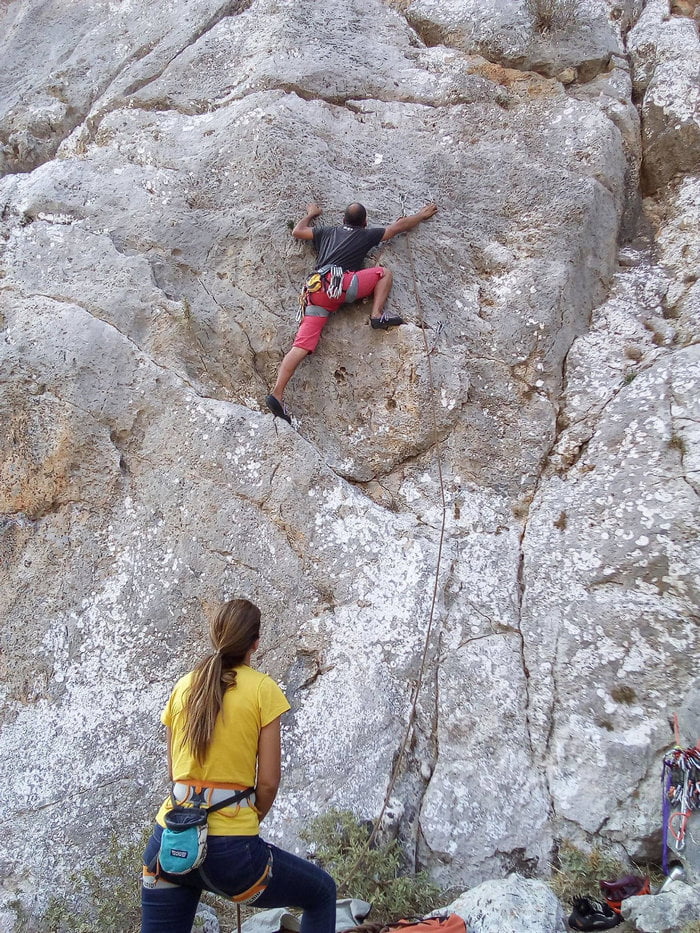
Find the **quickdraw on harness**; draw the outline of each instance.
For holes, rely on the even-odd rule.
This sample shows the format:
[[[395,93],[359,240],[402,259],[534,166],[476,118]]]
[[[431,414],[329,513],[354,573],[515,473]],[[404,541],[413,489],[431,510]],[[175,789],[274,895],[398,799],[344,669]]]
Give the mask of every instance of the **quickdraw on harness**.
[[[306,310],[309,306],[309,296],[325,289],[326,296],[334,301],[343,297],[343,283],[344,273],[342,267],[334,265],[324,265],[312,273],[306,280],[299,296],[299,304],[296,319],[299,324],[305,314],[312,314],[325,317],[329,316],[330,311],[319,306],[313,306],[313,311]],[[355,300],[360,282],[354,274],[345,295],[345,303],[350,303]]]
[[[679,853],[684,849],[687,826],[691,813],[700,809],[700,743],[694,747],[682,748],[678,740],[678,732],[676,727],[676,746],[664,756],[662,774],[663,800],[663,871],[668,874],[668,857],[669,835],[673,837],[672,845]]]
[[[326,293],[328,297],[335,300],[342,296],[343,270],[341,267],[332,265],[328,273],[329,277],[326,289]]]

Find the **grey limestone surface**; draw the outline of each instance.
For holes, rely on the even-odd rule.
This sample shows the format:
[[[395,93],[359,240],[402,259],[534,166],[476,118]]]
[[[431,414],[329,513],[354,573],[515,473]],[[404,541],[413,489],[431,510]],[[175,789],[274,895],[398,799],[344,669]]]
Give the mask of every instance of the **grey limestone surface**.
[[[630,898],[623,902],[622,913],[624,919],[634,924],[632,928],[640,933],[673,933],[693,926],[700,918],[700,889],[679,881],[674,881],[666,892],[653,896]]]
[[[12,0],[0,5],[0,503],[2,690],[0,694],[0,799],[3,803],[1,922],[11,931],[17,903],[34,919],[45,909],[48,882],[92,862],[117,825],[139,835],[167,787],[159,713],[174,681],[204,651],[207,621],[223,599],[243,594],[262,606],[264,630],[258,664],[281,682],[293,705],[285,724],[283,786],[265,834],[300,852],[299,825],[333,805],[378,815],[419,685],[411,737],[395,789],[401,841],[438,881],[461,889],[513,873],[547,876],[557,840],[610,847],[620,856],[659,858],[660,766],[676,708],[688,743],[700,734],[690,697],[698,688],[699,295],[700,189],[693,83],[698,44],[694,23],[657,3],[581,3],[576,20],[545,35],[528,20],[524,4],[290,0],[121,2]],[[287,391],[294,427],[272,419],[263,402],[295,333],[296,296],[314,255],[289,234],[310,200],[319,201],[329,224],[357,197],[381,226],[434,199],[438,215],[379,252],[396,277],[388,307],[409,323],[386,333],[368,327],[368,306],[352,306],[334,317]],[[67,823],[53,819],[67,805],[78,818]]]
[[[540,881],[526,878],[514,873],[502,879],[486,881],[463,894],[448,907],[449,911],[456,913],[464,919],[468,930],[474,933],[561,933],[567,929],[562,906],[549,888]]]

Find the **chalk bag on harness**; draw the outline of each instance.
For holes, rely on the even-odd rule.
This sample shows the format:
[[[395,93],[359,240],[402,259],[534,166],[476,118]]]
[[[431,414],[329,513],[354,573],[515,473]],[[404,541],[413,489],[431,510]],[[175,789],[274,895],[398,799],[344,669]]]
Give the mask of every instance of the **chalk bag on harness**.
[[[298,308],[296,316],[296,320],[297,324],[301,323],[308,301],[308,296],[317,292],[323,288],[323,276],[317,270],[307,278],[299,295]]]
[[[241,802],[253,800],[254,788],[250,787],[238,791],[234,794],[207,806],[201,806],[204,802],[204,790],[200,787],[192,797],[193,805],[178,804],[175,797],[175,789],[179,785],[174,783],[171,793],[172,807],[164,816],[166,826],[162,833],[160,848],[157,859],[161,870],[167,874],[178,875],[185,874],[199,867],[206,857],[208,827],[207,822],[208,814],[233,805],[245,805]]]
[[[314,271],[307,279],[304,285],[304,291],[310,295],[319,291],[323,288],[323,275],[317,271]]]
[[[161,869],[166,873],[175,875],[184,874],[198,867],[206,857],[207,843],[207,809],[199,807],[174,806],[165,816],[166,827],[163,831],[158,859]]]

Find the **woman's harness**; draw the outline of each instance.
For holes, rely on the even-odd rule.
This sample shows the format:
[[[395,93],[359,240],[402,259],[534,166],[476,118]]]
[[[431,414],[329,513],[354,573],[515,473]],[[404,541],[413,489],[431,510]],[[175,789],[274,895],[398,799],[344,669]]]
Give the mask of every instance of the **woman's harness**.
[[[173,783],[170,795],[173,808],[165,814],[166,827],[163,832],[160,849],[149,865],[144,868],[144,886],[156,886],[163,870],[168,875],[183,875],[196,872],[206,889],[237,903],[254,900],[265,890],[271,876],[273,858],[271,850],[263,873],[251,886],[241,893],[232,896],[213,885],[203,868],[207,847],[207,823],[209,813],[232,807],[251,807],[255,810],[255,788],[213,783],[190,783],[179,781]],[[167,863],[182,857],[185,868],[172,867]],[[146,877],[152,882],[147,885]],[[229,793],[233,789],[237,791],[233,794]],[[186,840],[179,844],[178,839]],[[166,867],[161,864],[165,859]]]

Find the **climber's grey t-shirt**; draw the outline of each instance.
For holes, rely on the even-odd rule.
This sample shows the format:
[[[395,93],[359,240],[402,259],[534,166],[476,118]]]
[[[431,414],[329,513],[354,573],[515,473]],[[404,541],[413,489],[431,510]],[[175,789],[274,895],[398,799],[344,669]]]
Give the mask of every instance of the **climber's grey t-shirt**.
[[[313,228],[313,244],[317,254],[316,269],[320,268],[326,265],[334,265],[341,266],[344,272],[351,271],[356,271],[362,268],[364,260],[368,252],[379,244],[385,232],[385,227],[367,227],[355,228],[346,226]]]

